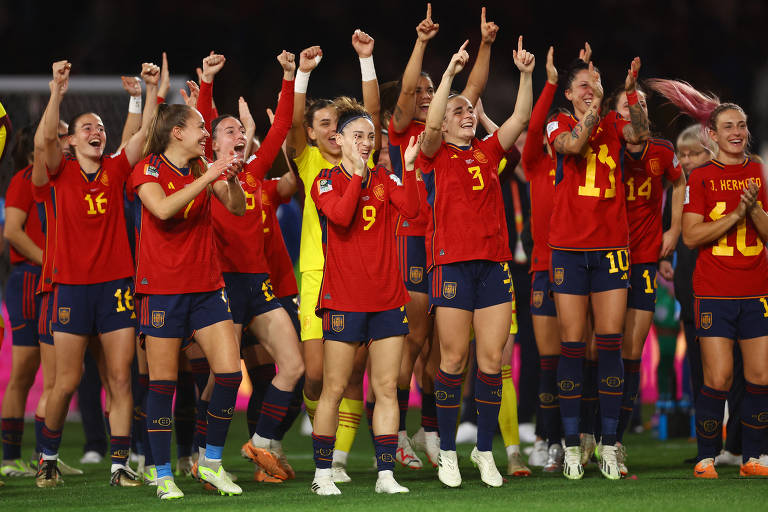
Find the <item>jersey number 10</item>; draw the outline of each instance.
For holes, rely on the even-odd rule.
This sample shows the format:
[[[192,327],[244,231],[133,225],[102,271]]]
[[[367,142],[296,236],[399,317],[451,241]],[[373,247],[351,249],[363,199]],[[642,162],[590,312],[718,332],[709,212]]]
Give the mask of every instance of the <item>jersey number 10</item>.
[[[743,218],[737,225],[736,247],[743,256],[756,256],[762,251],[763,245],[759,237],[756,240],[755,244],[751,246],[746,246],[746,235],[747,231],[746,218]],[[724,236],[717,240],[717,245],[712,246],[712,254],[716,256],[734,256],[734,248],[728,245],[728,232]],[[726,202],[717,202],[709,214],[711,220],[716,221],[724,216],[726,209]],[[757,201],[758,206],[762,207],[762,203]]]

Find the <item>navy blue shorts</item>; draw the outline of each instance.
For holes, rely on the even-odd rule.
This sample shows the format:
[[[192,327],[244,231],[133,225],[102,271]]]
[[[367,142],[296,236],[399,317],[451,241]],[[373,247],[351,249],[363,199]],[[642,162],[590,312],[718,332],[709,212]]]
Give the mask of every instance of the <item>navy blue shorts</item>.
[[[371,341],[395,336],[403,336],[409,334],[408,322],[404,305],[403,307],[377,312],[349,312],[334,310],[324,310],[322,316],[324,340],[331,340],[345,342],[371,343]]]
[[[232,320],[226,290],[223,288],[216,291],[181,294],[160,295],[162,294],[142,295],[140,302],[140,333],[145,336],[150,336],[160,338],[180,338],[186,342],[194,336],[195,331],[222,321]]]
[[[508,263],[483,260],[452,263],[433,267],[429,274],[430,298],[430,310],[435,307],[449,307],[472,311],[512,301],[514,297],[514,290]]]
[[[654,312],[655,308],[657,288],[657,275],[658,265],[654,263],[631,264],[630,285],[627,300],[627,307],[634,309]]]
[[[534,271],[532,275],[531,295],[530,306],[532,315],[553,317],[557,316],[556,306],[553,299],[551,283],[549,279],[549,272],[545,271]]]
[[[252,274],[244,273],[224,273],[223,277],[225,282],[227,294],[229,298],[233,322],[247,327],[254,317],[275,309],[282,307],[273,292],[270,278],[267,273]]]
[[[569,251],[553,249],[551,259],[551,274],[552,292],[579,295],[584,295],[617,289],[627,288],[629,284],[630,268],[629,254],[627,249],[622,249],[611,251]]]
[[[300,324],[298,312],[298,304],[296,301],[296,295],[290,295],[292,296],[280,297],[278,299],[279,301],[288,314],[300,340]]]
[[[12,332],[12,346],[38,347],[38,322],[40,306],[40,298],[36,293],[42,267],[24,263],[13,266],[7,281],[5,299]]]
[[[715,299],[695,298],[695,313],[697,336],[701,338],[708,337],[722,337],[734,340],[741,340],[759,337],[768,336],[768,297],[759,297],[755,298],[731,299]]]
[[[397,256],[400,261],[400,270],[402,274],[406,289],[410,292],[428,293],[429,289],[427,283],[427,250],[424,244],[424,236],[397,236]]]
[[[54,293],[50,292],[46,292],[41,294],[40,295],[40,311],[37,326],[37,330],[39,342],[49,345],[54,345],[52,332],[51,328],[53,319],[53,310],[52,306]]]
[[[96,335],[126,328],[136,328],[137,322],[134,306],[134,285],[131,277],[101,283],[84,285],[75,285],[57,284],[54,290],[54,298],[52,331],[57,332],[63,332],[80,335]]]

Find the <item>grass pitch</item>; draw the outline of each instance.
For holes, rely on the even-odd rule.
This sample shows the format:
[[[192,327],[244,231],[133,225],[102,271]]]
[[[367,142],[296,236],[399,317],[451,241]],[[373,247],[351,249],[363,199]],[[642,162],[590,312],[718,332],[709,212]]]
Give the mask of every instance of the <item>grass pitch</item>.
[[[695,453],[695,444],[682,439],[661,443],[647,434],[626,436],[630,477],[616,482],[604,480],[594,464],[588,465],[582,481],[567,481],[561,474],[546,474],[537,469],[530,478],[511,478],[499,489],[486,488],[480,481],[478,472],[469,461],[470,445],[459,445],[460,464],[464,483],[460,489],[443,489],[431,467],[418,471],[396,468],[396,479],[411,490],[410,494],[391,496],[376,495],[373,489],[376,477],[371,440],[365,426],[359,432],[348,464],[353,483],[339,485],[342,496],[317,497],[309,489],[314,470],[310,439],[299,434],[297,424],[284,441],[285,450],[297,473],[297,479],[281,484],[262,484],[252,481],[253,465],[239,456],[239,447],[247,438],[244,415],[238,414],[234,419],[224,457],[225,468],[238,475],[244,494],[238,497],[223,497],[211,493],[189,478],[179,477],[177,482],[186,495],[185,499],[163,502],[156,498],[154,487],[114,488],[109,486],[109,460],[97,465],[81,465],[77,463],[82,454],[83,435],[81,424],[71,423],[65,427],[61,456],[69,464],[85,468],[85,475],[65,477],[65,485],[55,489],[36,489],[32,478],[5,478],[5,486],[0,488],[0,501],[5,511],[39,510],[45,512],[62,510],[146,512],[188,509],[192,506],[205,511],[243,510],[372,511],[451,511],[474,512],[522,510],[604,511],[708,510],[723,511],[741,508],[764,509],[768,493],[768,481],[739,478],[736,467],[719,468],[720,480],[706,481],[694,479],[693,468],[681,462]],[[23,453],[28,457],[32,450],[33,428],[29,423],[25,432]],[[495,455],[503,474],[506,460],[501,440],[497,436]],[[409,416],[415,432],[418,412],[413,410]]]

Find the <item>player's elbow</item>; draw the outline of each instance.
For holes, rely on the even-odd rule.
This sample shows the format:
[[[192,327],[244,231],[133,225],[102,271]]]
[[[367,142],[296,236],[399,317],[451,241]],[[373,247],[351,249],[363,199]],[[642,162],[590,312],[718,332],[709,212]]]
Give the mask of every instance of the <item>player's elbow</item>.
[[[689,230],[683,229],[682,234],[682,238],[683,242],[689,249],[694,250],[699,247],[700,243],[698,239],[693,236]]]

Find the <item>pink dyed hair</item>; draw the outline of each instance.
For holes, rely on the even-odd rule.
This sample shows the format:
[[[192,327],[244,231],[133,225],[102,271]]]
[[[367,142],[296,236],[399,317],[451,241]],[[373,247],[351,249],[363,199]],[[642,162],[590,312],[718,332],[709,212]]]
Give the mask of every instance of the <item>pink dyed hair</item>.
[[[689,116],[705,127],[715,130],[717,115],[726,110],[737,110],[746,116],[744,110],[735,103],[721,103],[720,99],[713,94],[706,94],[699,91],[687,82],[667,79],[648,79],[646,82],[649,87],[663,96],[676,106],[685,114]]]

